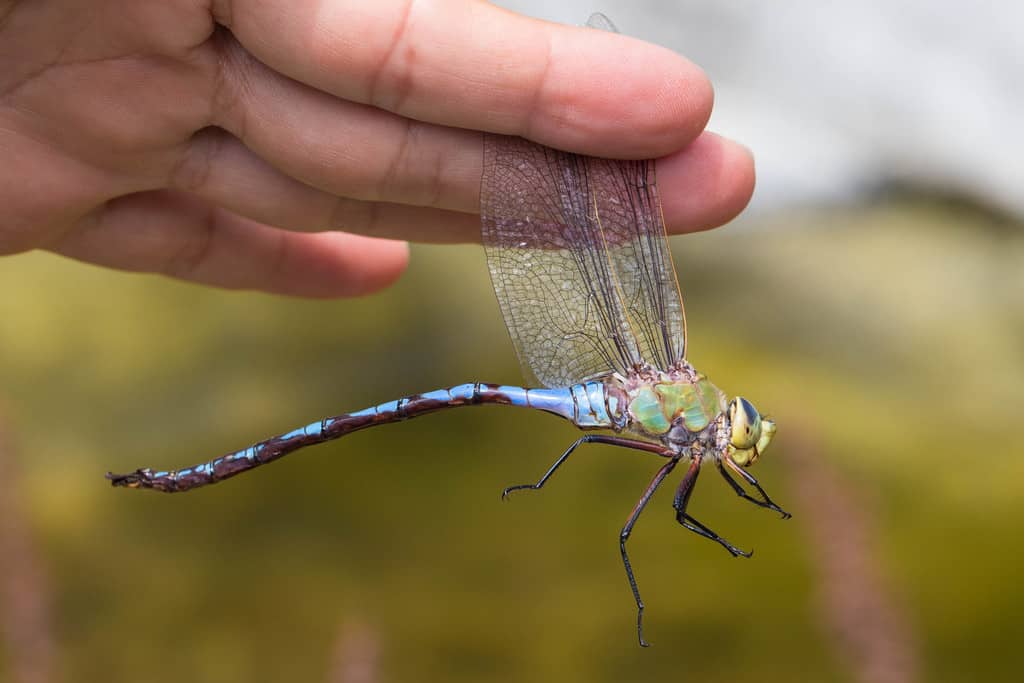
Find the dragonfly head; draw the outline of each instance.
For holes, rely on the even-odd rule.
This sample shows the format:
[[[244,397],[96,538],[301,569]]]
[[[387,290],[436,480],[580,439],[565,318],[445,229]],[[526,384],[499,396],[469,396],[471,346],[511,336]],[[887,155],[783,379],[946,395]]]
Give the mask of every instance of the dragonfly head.
[[[736,397],[730,403],[728,413],[730,424],[730,442],[726,453],[735,463],[744,467],[748,467],[756,462],[760,455],[768,446],[776,432],[776,425],[770,418],[761,416],[751,403],[742,397]]]

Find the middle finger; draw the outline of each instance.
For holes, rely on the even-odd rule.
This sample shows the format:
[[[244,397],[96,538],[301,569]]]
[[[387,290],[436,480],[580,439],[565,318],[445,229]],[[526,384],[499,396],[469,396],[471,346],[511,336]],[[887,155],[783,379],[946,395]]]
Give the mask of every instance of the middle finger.
[[[382,201],[476,213],[481,166],[480,133],[418,122],[366,105],[342,100],[283,76],[252,58],[234,42],[225,47],[224,76],[225,87],[215,108],[213,123],[230,131],[249,148],[288,175],[325,192],[365,201]]]
[[[245,146],[282,176],[273,182],[291,187],[289,177],[326,195],[343,198],[333,215],[345,217],[346,228],[361,232],[360,221],[351,219],[364,214],[374,216],[373,234],[425,241],[459,241],[475,238],[469,215],[453,221],[450,212],[473,215],[479,211],[479,191],[482,166],[481,133],[414,121],[368,106],[342,100],[271,71],[234,44],[224,68],[227,86],[217,104],[214,122],[237,136]],[[753,164],[748,152],[737,144],[706,132],[688,147],[658,161],[658,175],[668,232],[677,233],[709,228],[726,222],[746,205],[753,188]],[[294,221],[273,220],[274,224],[295,225]],[[248,215],[252,214],[240,206],[234,209]],[[413,230],[411,226],[418,223],[422,230]],[[420,207],[419,215],[410,207]]]

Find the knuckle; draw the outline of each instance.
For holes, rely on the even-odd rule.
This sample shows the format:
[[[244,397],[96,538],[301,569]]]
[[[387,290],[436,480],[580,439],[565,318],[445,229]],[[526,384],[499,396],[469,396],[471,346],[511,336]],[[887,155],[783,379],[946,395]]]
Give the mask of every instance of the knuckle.
[[[200,130],[188,141],[177,163],[170,172],[169,185],[174,188],[199,194],[208,184],[226,139],[226,133],[211,127]]]

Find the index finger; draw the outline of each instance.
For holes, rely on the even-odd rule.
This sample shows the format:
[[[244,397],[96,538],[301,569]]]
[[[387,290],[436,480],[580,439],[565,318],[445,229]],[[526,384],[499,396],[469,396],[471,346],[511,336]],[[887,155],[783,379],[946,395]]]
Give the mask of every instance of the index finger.
[[[694,139],[707,123],[714,95],[705,74],[695,65],[667,49],[616,34],[534,20],[476,0],[379,0],[371,4],[348,0],[294,2],[287,0],[236,0],[230,4],[232,16],[220,18],[249,52],[279,72],[341,98],[376,106],[410,118],[443,125],[519,135],[552,147],[599,156],[649,158],[674,152]]]

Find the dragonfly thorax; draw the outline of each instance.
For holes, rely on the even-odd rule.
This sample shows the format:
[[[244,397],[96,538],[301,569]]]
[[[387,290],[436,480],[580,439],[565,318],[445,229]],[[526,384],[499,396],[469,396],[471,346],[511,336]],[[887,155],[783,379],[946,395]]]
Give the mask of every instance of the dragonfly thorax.
[[[693,435],[702,434],[720,420],[727,410],[727,397],[705,377],[687,364],[680,364],[666,371],[643,369],[618,378],[624,397],[628,422],[633,431],[667,442],[689,442],[693,440]]]

